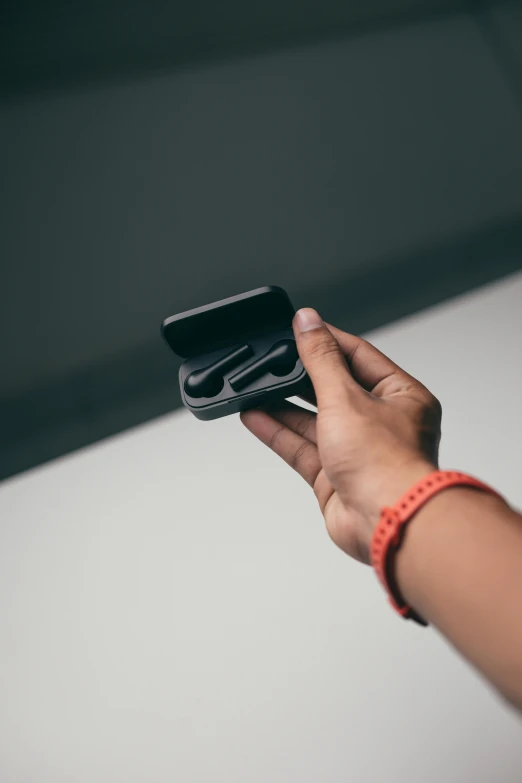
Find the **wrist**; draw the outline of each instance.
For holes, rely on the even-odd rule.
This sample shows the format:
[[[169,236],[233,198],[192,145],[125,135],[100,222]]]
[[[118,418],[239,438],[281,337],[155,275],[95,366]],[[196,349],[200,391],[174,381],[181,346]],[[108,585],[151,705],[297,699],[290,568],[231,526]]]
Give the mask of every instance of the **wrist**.
[[[502,498],[472,487],[455,486],[447,488],[427,501],[417,512],[407,528],[404,539],[395,559],[395,577],[402,595],[407,603],[423,616],[434,617],[432,603],[434,594],[429,585],[428,573],[438,577],[439,567],[446,572],[458,570],[465,581],[465,566],[469,559],[469,546],[471,541],[475,540],[483,524],[491,533],[500,517],[514,514]]]
[[[380,471],[378,476],[373,483],[373,492],[364,512],[367,523],[368,546],[370,545],[374,530],[379,522],[383,508],[388,507],[393,507],[407,491],[419,481],[438,469],[436,465],[426,460],[419,459],[398,464],[386,470]]]
[[[373,535],[371,545],[371,559],[378,577],[388,594],[390,602],[400,615],[414,620],[422,625],[427,625],[426,621],[414,608],[420,605],[417,600],[406,600],[397,577],[397,554],[404,545],[405,537],[413,520],[420,524],[416,518],[421,510],[426,507],[427,503],[442,492],[457,486],[473,487],[474,492],[471,497],[476,498],[472,510],[469,503],[462,508],[457,507],[457,519],[464,518],[468,527],[480,511],[480,506],[489,505],[484,499],[484,493],[501,501],[501,506],[508,507],[502,497],[491,487],[474,477],[459,471],[449,470],[443,471],[437,470],[412,485],[394,506],[384,508],[380,521]],[[455,500],[448,513],[444,515],[446,521],[455,511]],[[433,549],[429,546],[424,553],[431,557]],[[477,498],[481,503],[477,509]],[[469,545],[466,554],[471,551]],[[496,504],[498,514],[500,507]]]
[[[383,508],[394,506],[409,489],[420,480],[437,469],[436,465],[426,460],[418,459],[409,461],[397,462],[392,466],[378,469],[375,475],[369,478],[364,482],[357,482],[358,494],[350,492],[350,503],[356,508],[360,515],[361,521],[358,532],[358,538],[360,546],[360,559],[367,564],[371,563],[370,549],[374,532],[379,522]]]

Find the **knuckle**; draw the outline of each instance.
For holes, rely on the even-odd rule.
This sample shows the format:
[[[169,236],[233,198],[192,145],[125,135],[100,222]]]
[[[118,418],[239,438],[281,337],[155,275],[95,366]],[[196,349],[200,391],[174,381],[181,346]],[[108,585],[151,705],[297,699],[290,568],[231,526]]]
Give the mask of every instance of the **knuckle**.
[[[302,437],[306,437],[310,430],[312,426],[312,419],[308,418],[302,418],[296,422],[295,428],[295,432]]]
[[[425,387],[419,384],[419,393],[420,391],[419,399],[422,403],[424,408],[431,412],[433,414],[442,414],[442,406],[438,398]]]
[[[277,451],[277,446],[279,441],[285,430],[285,427],[282,425],[276,429],[270,437],[268,445],[271,450]]]
[[[430,391],[426,391],[424,402],[425,419],[433,424],[440,422],[442,415],[442,406],[439,400]]]
[[[308,353],[311,358],[322,358],[334,355],[338,355],[339,351],[337,344],[330,339],[328,335],[316,335],[310,342],[308,348]]]
[[[293,454],[289,462],[291,467],[295,469],[301,462],[306,453],[308,452],[312,444],[306,441],[298,447],[298,448]]]
[[[432,395],[431,394],[430,406],[434,413],[440,418],[442,414],[442,405],[440,401],[436,396]]]

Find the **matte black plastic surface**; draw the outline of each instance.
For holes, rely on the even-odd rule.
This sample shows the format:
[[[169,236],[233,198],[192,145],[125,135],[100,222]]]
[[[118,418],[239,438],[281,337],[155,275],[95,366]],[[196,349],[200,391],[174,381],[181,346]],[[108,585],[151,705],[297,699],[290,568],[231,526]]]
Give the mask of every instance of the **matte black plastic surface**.
[[[162,333],[167,342],[175,353],[182,358],[189,358],[225,345],[231,345],[240,339],[262,333],[269,329],[282,329],[290,326],[295,312],[287,294],[281,287],[267,286],[221,300],[167,318],[162,325]]]
[[[223,389],[225,376],[228,372],[252,357],[254,353],[252,348],[249,344],[245,344],[237,348],[214,360],[206,367],[194,371],[188,375],[184,382],[184,388],[185,392],[189,397],[198,398],[206,397],[213,398]],[[236,387],[231,383],[232,389]],[[250,379],[247,376],[246,381]]]
[[[299,394],[311,383],[297,354],[291,322],[295,311],[285,291],[281,288],[268,286],[182,313],[167,319],[162,326],[163,336],[173,351],[187,360],[180,366],[179,379],[182,399],[185,406],[199,419],[210,420]]]
[[[267,351],[253,362],[248,364],[236,374],[229,378],[229,385],[235,392],[239,392],[256,381],[269,373],[277,377],[286,377],[294,370],[299,357],[295,341],[292,337],[276,341]]]

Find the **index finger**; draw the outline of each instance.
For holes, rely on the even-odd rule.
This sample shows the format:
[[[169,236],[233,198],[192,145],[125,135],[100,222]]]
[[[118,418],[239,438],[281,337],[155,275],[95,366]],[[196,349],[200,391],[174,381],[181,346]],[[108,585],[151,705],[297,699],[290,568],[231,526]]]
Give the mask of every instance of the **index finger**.
[[[415,379],[374,346],[362,338],[343,331],[327,323],[326,326],[335,338],[347,359],[353,376],[362,387],[373,393],[390,393],[390,386],[418,383]]]

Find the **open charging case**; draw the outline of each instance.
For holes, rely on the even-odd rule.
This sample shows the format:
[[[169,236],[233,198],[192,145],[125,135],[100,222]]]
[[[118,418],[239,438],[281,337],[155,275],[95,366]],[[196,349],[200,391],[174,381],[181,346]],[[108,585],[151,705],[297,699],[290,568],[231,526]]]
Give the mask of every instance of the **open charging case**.
[[[298,355],[291,324],[295,311],[286,292],[280,287],[266,286],[169,317],[161,324],[162,335],[173,352],[184,360],[178,373],[183,404],[200,420],[210,420],[300,394],[308,387],[310,382]]]

